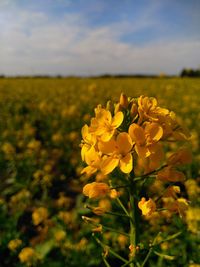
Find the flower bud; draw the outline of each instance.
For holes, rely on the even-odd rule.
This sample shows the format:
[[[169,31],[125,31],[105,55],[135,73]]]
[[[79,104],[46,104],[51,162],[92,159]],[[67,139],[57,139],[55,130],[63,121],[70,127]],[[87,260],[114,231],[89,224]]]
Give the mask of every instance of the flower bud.
[[[120,97],[120,101],[119,102],[121,107],[126,108],[128,107],[128,99],[126,95],[122,93],[121,93]]]

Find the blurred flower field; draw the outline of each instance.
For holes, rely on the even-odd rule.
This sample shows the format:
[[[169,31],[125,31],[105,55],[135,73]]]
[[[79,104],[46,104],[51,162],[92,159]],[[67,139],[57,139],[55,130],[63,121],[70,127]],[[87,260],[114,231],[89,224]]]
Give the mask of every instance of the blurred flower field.
[[[81,266],[86,267],[105,266],[102,260],[102,253],[107,253],[98,243],[92,233],[98,236],[103,229],[91,227],[82,217],[87,216],[92,217],[97,224],[101,215],[101,210],[92,211],[85,206],[91,204],[82,193],[83,186],[91,180],[81,172],[85,166],[81,158],[81,130],[84,125],[89,123],[94,114],[94,108],[101,102],[105,107],[108,100],[119,101],[119,97],[122,92],[132,97],[143,95],[156,97],[161,106],[175,112],[179,122],[189,130],[190,137],[187,144],[193,154],[192,163],[184,166],[182,170],[187,178],[185,184],[179,183],[184,198],[188,200],[189,208],[182,217],[167,216],[163,219],[158,216],[153,216],[148,220],[143,218],[140,223],[143,230],[141,239],[145,246],[145,240],[152,240],[156,233],[160,232],[164,235],[160,237],[157,254],[153,254],[150,258],[147,266],[154,267],[176,266],[191,267],[200,266],[200,196],[200,175],[199,171],[200,151],[199,137],[200,133],[200,79],[178,78],[108,78],[88,78],[44,79],[40,78],[8,79],[0,79],[0,267],[39,266],[62,267],[67,266],[72,267]],[[106,244],[122,256],[129,250],[129,241],[126,235],[104,230],[102,239]],[[126,228],[126,221],[123,217],[119,220],[111,216],[106,216],[101,220],[108,225],[117,225],[119,229]],[[99,206],[109,211],[113,205],[112,197],[106,197],[97,200]],[[123,266],[119,259],[111,255],[110,266]],[[181,144],[173,143],[169,144],[171,150],[175,151]],[[100,182],[106,179],[100,174],[96,174],[95,181]],[[158,181],[150,190],[162,190],[161,186]],[[171,236],[178,233],[177,237],[163,241],[162,237]]]

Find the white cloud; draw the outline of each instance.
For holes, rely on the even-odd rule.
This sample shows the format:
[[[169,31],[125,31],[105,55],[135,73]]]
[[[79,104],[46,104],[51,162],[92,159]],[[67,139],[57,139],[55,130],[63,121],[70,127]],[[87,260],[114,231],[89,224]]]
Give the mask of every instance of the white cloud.
[[[84,17],[79,14],[67,14],[62,18],[52,21],[44,12],[33,12],[22,10],[14,10],[11,12],[4,12],[0,20],[0,56],[1,60],[0,67],[0,73],[11,75],[20,74],[57,74],[59,73],[65,75],[71,74],[92,75],[104,73],[157,73],[161,72],[172,73],[177,73],[184,67],[197,67],[199,63],[200,40],[173,40],[152,42],[149,44],[141,46],[123,42],[122,34],[131,32],[132,34],[146,27],[150,24],[155,25],[156,21],[146,13],[139,22],[132,25],[127,22],[119,23],[115,23],[102,27],[89,27],[86,22]],[[152,9],[149,14],[152,14]]]

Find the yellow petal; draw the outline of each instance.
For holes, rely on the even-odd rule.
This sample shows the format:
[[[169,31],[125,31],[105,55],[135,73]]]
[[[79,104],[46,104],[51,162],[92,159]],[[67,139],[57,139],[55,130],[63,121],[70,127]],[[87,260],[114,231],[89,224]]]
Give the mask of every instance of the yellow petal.
[[[97,168],[90,166],[88,166],[84,168],[81,172],[81,174],[85,174],[89,176],[90,176],[96,172],[97,170]]]
[[[148,141],[153,142],[151,141],[155,142],[159,141],[162,138],[163,134],[163,128],[157,123],[150,123],[146,125],[145,129],[145,133],[149,134],[148,135]]]
[[[140,146],[136,144],[135,146],[135,150],[139,157],[143,158],[143,159],[149,156],[150,156],[151,153],[150,152],[148,148],[144,146]]]
[[[105,183],[101,183],[93,182],[94,183],[90,183],[84,186],[83,190],[83,194],[89,197],[90,198],[95,198],[106,195],[106,194],[110,192],[110,190],[109,186]]]
[[[88,128],[89,128],[87,124],[85,124],[82,128],[81,132],[82,134],[83,139],[87,139],[86,138],[88,134]]]
[[[162,170],[158,172],[157,177],[158,179],[164,181],[177,182],[181,181],[180,182],[185,180],[185,175],[181,172],[174,169],[170,166],[167,167]]]
[[[87,152],[86,150],[85,157],[85,161],[88,165],[92,165],[94,163],[99,161],[100,159],[100,157],[98,153],[95,149],[93,145]]]
[[[175,153],[170,156],[167,161],[167,164],[170,165],[178,165],[191,163],[192,159],[192,156],[191,151],[186,148],[183,148],[181,149]]]
[[[88,145],[84,144],[81,149],[81,157],[83,162],[85,160],[85,156],[87,152],[89,149]]]
[[[120,168],[123,173],[130,173],[132,171],[133,167],[133,159],[131,154],[130,153],[128,154],[123,158],[120,160]]]
[[[117,138],[116,142],[119,149],[119,153],[124,155],[128,153],[132,148],[132,144],[133,146],[132,140],[129,134],[125,132],[120,133],[117,137]]]
[[[113,136],[115,131],[116,130],[112,129],[108,131],[103,130],[105,131],[101,134],[101,137],[100,137],[103,142],[108,142]]]
[[[124,116],[122,112],[120,111],[118,112],[117,112],[113,118],[112,123],[112,127],[117,128],[120,126],[123,121]]]
[[[107,142],[101,142],[101,140],[98,144],[98,149],[104,154],[110,154],[114,152],[115,150],[116,152],[117,145],[115,140],[113,139],[112,139]]]
[[[119,159],[111,157],[107,157],[107,158],[103,160],[101,167],[101,170],[104,175],[106,175],[110,173],[117,167],[119,163]]]
[[[128,132],[132,139],[132,140],[138,144],[143,145],[145,142],[145,133],[143,128],[138,125],[134,123],[130,125],[129,130]]]

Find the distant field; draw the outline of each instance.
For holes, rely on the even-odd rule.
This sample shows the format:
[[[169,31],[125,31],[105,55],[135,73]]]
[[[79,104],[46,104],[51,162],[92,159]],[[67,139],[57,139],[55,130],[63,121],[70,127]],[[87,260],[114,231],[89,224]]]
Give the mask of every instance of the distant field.
[[[185,172],[193,185],[192,194],[185,189],[185,195],[190,199],[192,207],[197,207],[200,201],[198,197],[199,189],[198,185],[200,152],[200,78],[105,78],[93,79],[86,78],[40,79],[14,79],[2,78],[0,82],[0,227],[0,266],[25,266],[18,260],[18,255],[23,247],[32,247],[42,255],[40,261],[34,266],[48,266],[52,267],[73,266],[79,266],[81,256],[83,266],[103,266],[96,257],[90,256],[96,254],[101,255],[101,250],[93,243],[87,243],[91,238],[89,229],[82,224],[80,217],[82,213],[83,205],[82,187],[85,181],[80,172],[83,165],[80,155],[81,129],[84,124],[89,122],[95,106],[100,103],[105,103],[110,99],[117,101],[122,91],[128,96],[135,97],[143,95],[156,97],[160,106],[165,107],[175,112],[182,124],[188,128],[191,135],[190,144],[193,154],[193,163]],[[184,223],[189,229],[189,233],[183,237],[185,242],[177,243],[183,255],[181,265],[174,261],[157,263],[154,257],[150,262],[150,266],[190,266],[189,263],[200,263],[198,257],[198,241],[196,228],[199,226],[200,218],[193,220],[192,227],[188,222]],[[33,221],[32,213],[40,207],[45,207],[46,211],[42,211],[41,217],[45,216],[45,225]],[[18,238],[23,241],[17,250],[8,250],[8,242]],[[168,244],[170,253],[177,255],[180,251],[174,245]],[[115,237],[111,237],[114,247],[118,242]]]

